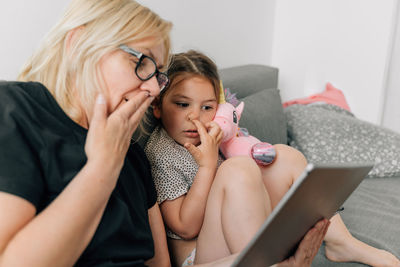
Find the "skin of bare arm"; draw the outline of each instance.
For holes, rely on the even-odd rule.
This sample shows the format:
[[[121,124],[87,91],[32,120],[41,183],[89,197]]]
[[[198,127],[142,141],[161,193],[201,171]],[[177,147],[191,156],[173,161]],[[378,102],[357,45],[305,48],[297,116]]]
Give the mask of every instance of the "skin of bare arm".
[[[201,145],[197,146],[190,144],[185,144],[185,146],[194,157],[199,165],[199,169],[197,173],[192,186],[188,193],[174,200],[169,201],[165,201],[160,205],[164,220],[170,229],[185,239],[190,239],[197,236],[201,228],[204,217],[206,203],[211,186],[214,179],[217,166],[218,154],[218,145],[222,137],[221,129],[214,123],[204,125],[197,120],[193,120],[199,132],[201,139]]]
[[[149,209],[148,214],[149,212],[149,219],[152,235],[154,241],[155,253],[154,257],[146,262],[146,265],[153,267],[167,267],[171,266],[166,237],[165,229],[158,204],[156,203],[153,207]]]

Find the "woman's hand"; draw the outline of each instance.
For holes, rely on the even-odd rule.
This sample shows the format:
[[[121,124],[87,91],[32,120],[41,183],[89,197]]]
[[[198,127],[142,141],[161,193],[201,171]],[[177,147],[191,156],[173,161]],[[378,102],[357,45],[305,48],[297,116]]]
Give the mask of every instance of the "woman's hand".
[[[310,230],[307,233],[300,243],[294,255],[286,260],[277,264],[275,264],[271,267],[308,267],[310,266],[320,247],[327,231],[330,223],[328,219],[324,219],[320,221]],[[196,266],[216,266],[227,266],[233,263],[238,254],[235,254],[228,257],[221,259],[217,261],[202,265],[193,265]]]
[[[219,145],[221,141],[223,136],[223,132],[218,124],[212,121],[204,125],[198,120],[193,120],[193,124],[194,123],[200,136],[200,145],[196,146],[187,142],[184,146],[188,150],[194,158],[200,167],[216,168],[218,160],[218,153]]]
[[[308,232],[300,243],[296,251],[295,255],[284,261],[273,266],[275,267],[306,267],[310,266],[320,247],[327,231],[330,223],[328,219],[324,219],[320,221],[310,230]]]
[[[89,162],[94,162],[99,164],[103,168],[109,167],[117,177],[123,164],[133,134],[154,97],[150,97],[146,91],[138,91],[128,100],[123,99],[114,111],[110,113],[107,112],[107,104],[104,96],[100,95],[97,97],[93,112],[85,145],[85,151]]]

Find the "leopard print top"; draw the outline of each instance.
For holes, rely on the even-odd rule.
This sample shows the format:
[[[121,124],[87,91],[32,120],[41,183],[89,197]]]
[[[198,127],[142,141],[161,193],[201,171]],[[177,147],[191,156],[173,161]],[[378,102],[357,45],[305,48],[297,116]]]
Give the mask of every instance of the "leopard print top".
[[[157,192],[157,200],[159,204],[166,200],[173,200],[187,193],[192,185],[198,170],[198,166],[195,160],[186,148],[174,141],[162,127],[158,126],[151,134],[145,147],[145,152],[149,160],[151,167],[151,171]],[[167,231],[167,235],[172,238],[181,239],[180,237],[170,231]],[[218,164],[219,165],[223,162],[223,158],[219,155]]]

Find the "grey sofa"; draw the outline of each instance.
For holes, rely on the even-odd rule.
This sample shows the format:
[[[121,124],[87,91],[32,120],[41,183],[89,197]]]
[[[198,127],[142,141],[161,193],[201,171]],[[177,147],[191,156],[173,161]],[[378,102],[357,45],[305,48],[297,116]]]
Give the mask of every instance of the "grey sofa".
[[[278,68],[261,65],[244,65],[231,68],[221,69],[220,74],[225,88],[230,88],[232,92],[236,92],[238,98],[245,102],[245,108],[239,125],[248,129],[249,133],[263,140],[274,144],[278,143],[291,144],[293,136],[302,132],[297,130],[300,126],[296,122],[297,110],[283,110],[278,88]],[[383,168],[381,175],[365,179],[344,204],[344,210],[340,213],[350,232],[357,238],[373,246],[387,250],[400,258],[400,172],[393,171],[387,174]],[[397,160],[400,156],[400,139],[399,134],[391,133],[391,140],[385,140],[380,133],[388,130],[359,121],[353,116],[354,124],[360,123],[364,126],[374,127],[375,136],[370,137],[384,144],[391,144],[391,150],[383,150],[383,157],[390,152],[389,163],[396,169]],[[313,262],[313,266],[360,266],[363,264],[353,263],[337,263],[326,260],[323,245]],[[314,155],[308,151],[307,147],[303,147],[308,161],[313,161]],[[325,138],[335,142],[335,129],[332,129],[330,138]],[[358,139],[368,138],[366,131],[362,129],[363,137]],[[342,138],[336,142],[344,141],[349,142],[348,138]],[[368,151],[367,155],[374,156],[372,152]],[[296,148],[302,147],[297,143]],[[350,151],[350,156],[355,154]],[[353,145],[359,149],[359,145]],[[319,148],[324,149],[325,145]],[[347,159],[352,158],[347,155]]]

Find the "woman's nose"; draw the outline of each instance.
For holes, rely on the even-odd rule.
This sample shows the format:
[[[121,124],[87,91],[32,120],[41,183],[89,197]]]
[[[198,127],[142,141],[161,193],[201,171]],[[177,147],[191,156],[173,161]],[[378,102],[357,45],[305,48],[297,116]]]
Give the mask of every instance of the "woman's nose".
[[[160,88],[158,83],[156,75],[153,76],[153,77],[146,81],[143,81],[140,87],[141,90],[145,90],[148,91],[151,96],[158,96],[160,92]]]

